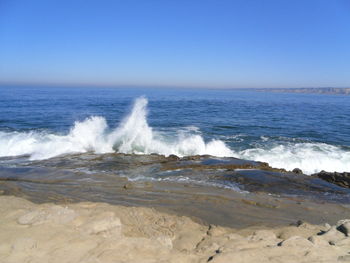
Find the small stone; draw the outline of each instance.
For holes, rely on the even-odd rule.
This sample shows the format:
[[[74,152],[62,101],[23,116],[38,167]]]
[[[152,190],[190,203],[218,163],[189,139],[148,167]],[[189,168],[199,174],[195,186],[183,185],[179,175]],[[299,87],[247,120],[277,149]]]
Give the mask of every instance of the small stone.
[[[344,219],[346,220],[342,220],[338,221],[337,226],[337,230],[343,233],[347,236],[349,237],[350,235],[350,219]]]
[[[299,174],[303,174],[303,171],[302,170],[298,168],[295,168],[291,171],[294,173]]]
[[[340,240],[344,238],[344,233],[338,231],[336,226],[332,226],[328,231],[320,235],[330,243],[335,243]]]

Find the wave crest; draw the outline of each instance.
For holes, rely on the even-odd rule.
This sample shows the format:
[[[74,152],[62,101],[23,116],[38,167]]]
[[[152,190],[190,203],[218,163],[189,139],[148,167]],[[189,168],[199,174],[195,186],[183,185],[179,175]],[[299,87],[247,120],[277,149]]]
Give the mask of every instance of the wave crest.
[[[198,135],[177,136],[171,140],[154,131],[148,124],[147,119],[147,99],[142,97],[136,100],[130,114],[122,121],[118,127],[110,132],[105,118],[97,116],[90,117],[81,122],[77,121],[67,135],[58,135],[41,132],[30,132],[26,133],[14,132],[10,133],[0,132],[0,156],[7,156],[30,155],[30,160],[36,160],[45,159],[64,154],[81,153],[92,151],[96,153],[108,153],[113,152],[141,154],[148,154],[155,153],[167,155],[173,154],[181,156],[200,154],[208,154],[218,156],[232,156],[233,152],[221,141],[215,140],[206,143],[202,137]]]
[[[267,148],[269,149],[257,148],[253,148],[242,151],[238,153],[239,158],[248,159],[259,161],[268,162],[272,167],[281,168],[288,170],[293,170],[294,168],[298,168],[302,169],[304,173],[309,174],[320,172],[322,170],[333,172],[339,172],[350,171],[350,152],[344,150],[339,147],[322,143],[289,143],[285,145],[278,145]]]
[[[343,172],[350,171],[350,152],[335,146],[322,143],[287,143],[268,146],[265,139],[265,148],[256,147],[239,151],[231,150],[222,140],[213,140],[206,142],[198,132],[198,128],[187,129],[187,133],[178,131],[176,135],[154,131],[147,121],[147,106],[148,102],[146,98],[142,97],[135,100],[132,111],[115,129],[110,129],[104,117],[93,116],[81,121],[77,121],[66,135],[60,135],[36,131],[28,132],[0,132],[0,157],[11,156],[29,155],[31,160],[39,160],[65,154],[90,152],[101,153],[110,153],[115,152],[137,154],[147,154],[156,153],[166,155],[174,154],[179,156],[198,155],[206,154],[221,157],[232,157],[267,162],[273,167],[291,170],[297,167],[303,170],[308,175],[322,170]]]

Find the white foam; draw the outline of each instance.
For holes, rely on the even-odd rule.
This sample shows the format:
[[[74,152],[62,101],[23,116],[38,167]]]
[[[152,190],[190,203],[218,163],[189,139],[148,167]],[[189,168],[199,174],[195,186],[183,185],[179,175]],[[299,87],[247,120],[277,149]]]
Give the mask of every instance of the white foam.
[[[100,153],[118,152],[123,153],[146,154],[156,153],[167,155],[174,154],[179,156],[198,155],[207,154],[220,157],[233,157],[268,162],[272,167],[283,168],[291,170],[297,167],[309,174],[323,170],[341,172],[350,170],[350,152],[335,146],[319,143],[294,143],[289,142],[264,148],[253,148],[241,151],[235,151],[231,149],[221,140],[213,140],[206,142],[200,134],[199,130],[193,126],[187,127],[185,132],[181,129],[176,133],[154,131],[147,123],[147,99],[142,97],[137,99],[131,112],[115,129],[110,129],[104,117],[93,116],[81,122],[77,121],[66,135],[62,135],[40,132],[0,132],[0,157],[10,156],[29,155],[31,160],[45,159],[64,154],[91,152]]]
[[[200,135],[185,134],[180,131],[177,137],[167,138],[160,133],[156,132],[147,124],[147,100],[143,97],[137,99],[131,112],[114,130],[110,131],[106,121],[103,117],[93,116],[81,122],[77,121],[67,135],[58,135],[41,132],[10,132],[0,132],[0,157],[8,156],[29,155],[31,160],[36,160],[45,159],[64,154],[81,153],[92,151],[96,153],[106,153],[116,151],[122,153],[147,154],[155,153],[167,155],[173,154],[181,156],[200,154],[209,154],[219,156],[230,156],[234,153],[221,141],[213,140],[206,143]]]
[[[13,132],[12,133],[0,132],[0,157],[8,156],[29,155],[31,160],[45,159],[64,154],[71,153],[79,153],[91,151],[98,153],[102,153],[113,152],[112,146],[106,143],[104,136],[107,126],[105,119],[101,117],[91,117],[82,122],[75,122],[74,126],[67,135],[58,135],[41,132],[29,132],[25,133]]]
[[[339,172],[350,171],[350,151],[345,151],[339,147],[322,143],[289,143],[288,144],[275,146],[266,149],[258,148],[247,149],[238,153],[239,158],[248,159],[259,161],[268,162],[273,167],[280,168],[284,168],[288,170],[292,170],[295,168],[300,168],[304,173],[309,174],[315,173],[323,170],[332,172],[335,171]]]

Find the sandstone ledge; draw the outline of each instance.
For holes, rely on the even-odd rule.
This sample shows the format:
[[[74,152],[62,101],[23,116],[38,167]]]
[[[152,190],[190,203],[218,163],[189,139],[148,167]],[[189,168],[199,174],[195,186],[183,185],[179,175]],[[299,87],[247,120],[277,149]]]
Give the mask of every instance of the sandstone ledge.
[[[102,203],[93,203],[89,202],[63,205],[47,204],[38,205],[17,197],[7,196],[0,196],[0,262],[8,263],[29,262],[50,262],[54,263],[75,262],[93,263],[140,262],[254,262],[341,262],[350,261],[350,220],[342,220],[333,226],[327,225],[318,226],[300,222],[296,225],[267,229],[261,226],[239,229],[226,228],[212,225],[208,226],[200,224],[187,217],[173,215],[162,213],[150,208],[114,206]]]

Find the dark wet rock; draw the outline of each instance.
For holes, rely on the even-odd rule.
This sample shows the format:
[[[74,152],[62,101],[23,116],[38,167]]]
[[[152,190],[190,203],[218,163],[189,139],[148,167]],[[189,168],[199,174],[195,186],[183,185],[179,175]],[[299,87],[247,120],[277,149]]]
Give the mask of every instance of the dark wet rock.
[[[299,195],[308,196],[313,196],[319,198],[325,198],[324,192],[328,195],[332,194],[339,197],[343,196],[347,199],[348,190],[317,178],[301,174],[287,173],[265,170],[258,168],[256,169],[241,169],[219,173],[212,177],[218,180],[224,180],[230,182],[239,184],[240,189],[252,192],[262,192],[260,191],[268,192],[272,194],[277,194],[297,196]]]
[[[232,157],[216,157],[208,155],[197,155],[193,156],[188,156],[181,158],[177,160],[175,156],[170,159],[170,155],[167,160],[171,162],[163,162],[162,170],[190,169],[197,170],[213,170],[220,169],[231,170],[233,171],[237,169],[255,169],[271,171],[284,173],[288,172],[284,169],[275,168],[271,167],[268,163],[248,160],[245,160]]]
[[[299,174],[303,174],[303,171],[302,170],[298,168],[295,168],[291,171],[294,173]]]
[[[334,245],[332,246],[338,245],[343,246],[341,245],[349,246],[350,242],[349,237],[348,239],[350,232],[350,219],[342,219],[344,220],[339,220],[336,225],[330,226],[329,230],[323,231],[322,231],[316,235],[320,236],[323,239],[328,242],[329,245]]]
[[[34,189],[42,189],[46,191],[49,187],[60,198],[67,196],[82,199],[81,194],[77,189],[85,189],[84,195],[98,199],[102,196],[109,201],[114,194],[128,194],[134,191],[158,191],[159,184],[171,184],[175,187],[191,187],[199,185],[211,186],[239,191],[245,191],[264,194],[279,195],[287,196],[293,203],[302,204],[303,198],[294,199],[298,196],[310,197],[319,200],[327,200],[350,203],[350,189],[341,187],[316,177],[293,173],[271,167],[267,163],[228,157],[218,157],[206,155],[189,156],[180,158],[174,155],[167,156],[161,155],[139,155],[114,153],[97,155],[90,153],[58,157],[39,161],[20,167],[8,168],[0,167],[0,190],[13,190],[10,186],[15,185],[25,189],[25,193],[36,196]],[[278,204],[266,204],[258,199],[255,203],[247,201],[245,206],[275,208]],[[146,197],[152,200],[158,200],[158,193],[153,196]],[[154,187],[143,182],[154,181]],[[126,191],[114,191],[120,189]]]
[[[205,158],[210,158],[214,156],[206,155],[193,155],[191,156],[186,156],[182,158],[185,160],[190,160],[194,161],[195,160],[199,160]]]
[[[350,219],[346,219],[344,220],[340,220],[337,224],[337,230],[341,232],[347,236],[349,237],[350,235]]]
[[[181,158],[176,155],[172,154],[170,155],[166,158],[170,161],[179,161],[180,159]]]
[[[350,173],[348,172],[341,173],[335,172],[334,173],[322,171],[320,172],[312,175],[312,176],[320,178],[328,182],[341,186],[341,187],[350,188]]]

